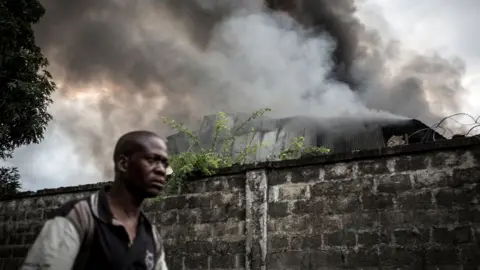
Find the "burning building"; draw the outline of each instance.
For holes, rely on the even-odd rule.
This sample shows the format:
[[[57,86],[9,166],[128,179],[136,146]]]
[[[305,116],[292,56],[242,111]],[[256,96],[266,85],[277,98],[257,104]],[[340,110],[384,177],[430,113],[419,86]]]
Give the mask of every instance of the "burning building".
[[[267,118],[257,119],[236,133],[234,142],[230,150],[233,156],[241,152],[247,144],[263,144],[251,158],[256,161],[264,160],[277,155],[283,150],[289,147],[290,142],[297,137],[304,137],[304,147],[315,146],[329,148],[331,153],[341,153],[392,146],[427,142],[444,138],[420,121],[408,118],[399,119],[376,117],[351,117],[317,118],[298,116],[286,118],[275,119]],[[357,33],[350,33],[356,29],[355,24],[350,15],[355,8],[352,1],[310,0],[265,0],[268,8],[274,11],[282,11],[287,13],[297,21],[320,33],[325,31],[337,41],[332,57],[335,66],[330,75],[335,80],[348,84],[353,91],[357,89],[355,79],[351,76],[350,71],[357,49]],[[199,149],[212,147],[215,128],[215,115],[205,116],[198,131],[200,142]],[[186,135],[179,133],[168,137],[169,148],[172,153],[176,153],[191,150],[191,146]],[[236,130],[246,118],[243,114],[229,115],[229,129]],[[218,142],[217,150],[223,149],[222,138],[215,138]],[[249,132],[255,130],[254,135]]]
[[[445,139],[444,137],[431,129],[419,120],[409,118],[365,117],[348,117],[316,118],[300,116],[277,119],[264,118],[253,121],[234,134],[235,139],[230,151],[233,156],[239,153],[249,144],[254,145],[258,144],[262,145],[252,157],[252,161],[261,161],[277,155],[283,150],[288,148],[293,138],[304,137],[304,147],[325,147],[330,149],[330,153],[342,153],[400,145],[422,143]],[[357,33],[350,32],[357,29],[351,15],[355,8],[353,1],[311,0],[265,0],[268,8],[273,11],[282,11],[287,13],[301,24],[319,33],[326,32],[337,41],[332,57],[335,66],[330,75],[333,79],[349,85],[351,90],[356,91],[356,82],[350,72],[358,47]],[[197,134],[200,140],[199,150],[212,147],[215,128],[216,115],[210,115],[204,117]],[[193,149],[185,134],[178,133],[168,137],[169,148],[172,153],[177,153]],[[232,130],[236,130],[242,124],[246,117],[242,114],[229,115],[228,127]],[[222,138],[216,138],[216,150],[223,149]],[[256,130],[252,135],[250,130]]]
[[[229,150],[233,157],[242,152],[246,145],[261,145],[255,154],[250,157],[252,161],[263,161],[278,155],[281,151],[287,149],[294,138],[299,137],[304,137],[304,147],[325,147],[330,149],[330,153],[342,153],[393,146],[422,143],[440,140],[445,138],[418,120],[412,119],[362,118],[343,117],[326,119],[306,117],[294,117],[275,119],[264,117],[245,123],[246,116],[242,114],[229,115],[227,123],[229,130],[236,131],[233,144]],[[210,149],[213,144],[215,129],[216,115],[209,115],[204,118],[197,133],[200,141],[199,149]],[[168,146],[172,154],[188,151],[192,146],[185,133],[177,133],[168,137]],[[221,133],[214,148],[218,151],[222,151],[225,138]]]

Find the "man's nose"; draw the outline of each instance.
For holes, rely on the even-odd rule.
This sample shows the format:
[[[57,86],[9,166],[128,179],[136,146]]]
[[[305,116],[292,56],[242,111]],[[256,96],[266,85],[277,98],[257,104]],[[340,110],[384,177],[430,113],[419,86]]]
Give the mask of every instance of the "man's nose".
[[[165,175],[166,173],[166,166],[162,163],[160,163],[156,165],[154,171],[157,174]]]

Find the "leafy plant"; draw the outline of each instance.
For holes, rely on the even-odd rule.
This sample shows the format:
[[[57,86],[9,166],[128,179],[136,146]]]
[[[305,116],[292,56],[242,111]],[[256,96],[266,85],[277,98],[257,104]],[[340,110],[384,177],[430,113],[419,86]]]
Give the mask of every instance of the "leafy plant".
[[[213,126],[212,145],[201,147],[200,139],[195,133],[187,128],[182,124],[168,118],[163,118],[163,121],[173,129],[181,133],[185,134],[190,144],[187,151],[170,156],[170,165],[172,169],[172,173],[169,177],[166,192],[170,193],[178,191],[185,179],[196,173],[209,176],[217,173],[219,169],[239,164],[244,164],[250,162],[249,158],[256,153],[259,147],[266,146],[258,143],[254,143],[255,131],[253,127],[247,129],[249,125],[252,121],[270,111],[269,107],[256,111],[237,127],[233,129],[229,127],[227,115],[223,112],[218,112]],[[313,154],[313,155],[329,153],[329,149],[322,147],[304,147],[304,137],[296,137],[290,143],[287,149],[281,151],[278,156],[274,156],[269,159],[278,160],[282,160],[298,158],[301,154]],[[243,134],[248,130],[245,143],[242,147],[240,152],[233,154],[232,153],[236,136]]]
[[[232,152],[235,140],[235,136],[244,130],[252,121],[270,111],[270,109],[266,108],[255,112],[233,130],[228,125],[228,116],[223,112],[216,113],[212,143],[209,147],[204,148],[200,148],[200,141],[197,135],[182,124],[168,118],[163,118],[163,121],[173,129],[186,135],[190,144],[188,150],[170,157],[170,163],[173,173],[169,177],[167,188],[167,193],[175,191],[180,187],[184,179],[196,173],[204,175],[213,175],[221,168],[229,167],[238,164],[243,164],[247,162],[249,156],[255,153],[260,145],[253,142],[255,130],[252,127],[247,135],[247,142],[243,147],[241,151],[233,157]],[[216,148],[221,144],[220,151]]]
[[[0,167],[0,197],[7,194],[13,194],[18,192],[21,186],[20,181],[20,176],[17,168],[13,167]]]
[[[303,136],[299,136],[292,139],[288,148],[282,150],[278,156],[278,159],[282,160],[286,160],[290,159],[297,158],[303,155],[322,155],[330,153],[330,149],[323,147],[311,146],[305,147],[304,144],[304,140],[305,140]]]

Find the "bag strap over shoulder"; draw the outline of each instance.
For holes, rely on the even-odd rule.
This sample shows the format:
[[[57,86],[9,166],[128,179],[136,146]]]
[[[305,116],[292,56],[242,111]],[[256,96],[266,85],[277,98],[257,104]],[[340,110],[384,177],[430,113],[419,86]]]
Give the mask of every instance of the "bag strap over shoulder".
[[[92,213],[92,207],[95,207],[98,198],[98,194],[97,192],[91,195],[90,195],[88,199],[80,202],[75,208],[76,214],[78,217],[76,221],[77,227],[80,233],[80,236],[83,240],[78,254],[76,258],[73,270],[84,270],[87,262],[89,258],[94,236],[94,225],[95,227],[94,217]]]

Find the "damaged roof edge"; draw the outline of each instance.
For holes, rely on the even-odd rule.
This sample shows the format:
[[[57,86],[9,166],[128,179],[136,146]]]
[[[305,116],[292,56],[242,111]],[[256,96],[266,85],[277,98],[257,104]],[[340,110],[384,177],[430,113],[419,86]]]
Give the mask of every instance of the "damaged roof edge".
[[[242,139],[254,128],[256,137],[254,143],[266,143],[277,152],[287,147],[292,139],[299,136],[305,137],[305,146],[325,146],[335,153],[364,150],[396,145],[422,143],[446,139],[442,136],[417,119],[411,119],[366,118],[354,117],[320,118],[298,116],[276,119],[264,117],[251,121],[235,134],[239,145]],[[202,145],[210,146],[212,142],[216,119],[215,115],[205,116],[198,134]],[[189,143],[187,138],[178,133],[168,137],[168,143],[172,154],[183,152],[189,149]],[[233,114],[229,114],[228,126],[234,130],[244,123],[245,117]],[[265,152],[260,149],[255,158],[259,161],[266,159]],[[396,139],[396,137],[400,137],[392,144],[392,138]],[[232,149],[232,155],[236,150]]]

